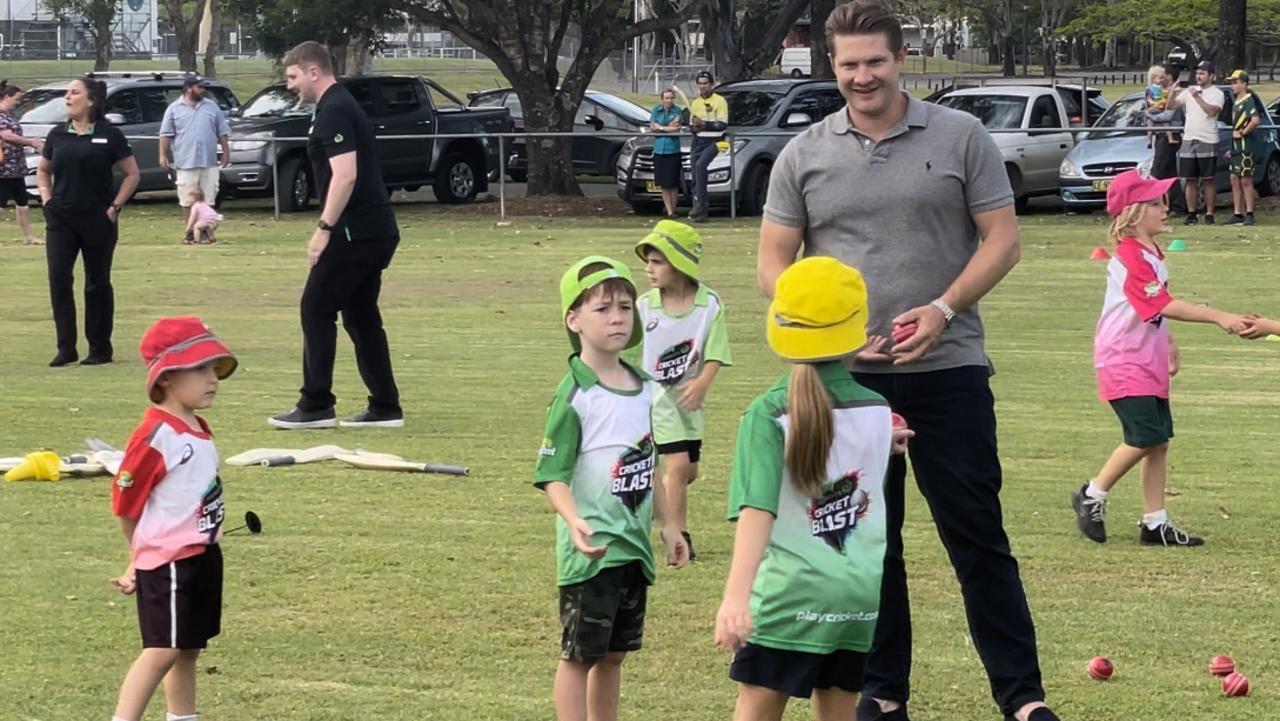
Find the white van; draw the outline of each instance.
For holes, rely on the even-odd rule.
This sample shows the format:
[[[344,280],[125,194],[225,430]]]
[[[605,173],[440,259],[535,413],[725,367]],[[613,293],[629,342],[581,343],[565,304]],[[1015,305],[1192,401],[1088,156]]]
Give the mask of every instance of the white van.
[[[806,47],[784,48],[779,59],[782,75],[796,78],[809,77],[811,73],[811,67],[810,48]]]

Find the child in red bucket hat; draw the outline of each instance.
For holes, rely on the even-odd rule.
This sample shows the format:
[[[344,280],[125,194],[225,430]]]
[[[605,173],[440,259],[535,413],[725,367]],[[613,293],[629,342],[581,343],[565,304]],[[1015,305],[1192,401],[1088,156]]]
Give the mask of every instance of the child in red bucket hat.
[[[1115,251],[1108,265],[1108,277],[1102,312],[1095,333],[1095,368],[1101,397],[1111,405],[1122,425],[1123,440],[1095,477],[1071,493],[1071,501],[1080,531],[1093,542],[1106,542],[1105,516],[1108,492],[1126,474],[1141,461],[1145,513],[1140,524],[1139,541],[1142,545],[1171,546],[1200,546],[1204,540],[1180,529],[1170,521],[1165,505],[1168,444],[1174,433],[1169,404],[1170,378],[1180,370],[1180,356],[1166,320],[1213,323],[1229,333],[1236,334],[1246,331],[1245,317],[1175,299],[1168,292],[1168,271],[1155,237],[1167,230],[1168,209],[1165,194],[1176,180],[1156,180],[1142,177],[1135,169],[1118,175],[1107,191],[1107,209],[1112,218],[1109,234]]]
[[[218,544],[224,512],[218,457],[207,423],[195,413],[211,406],[219,382],[232,374],[238,365],[234,356],[198,317],[169,317],[154,322],[141,339],[140,353],[147,366],[146,392],[153,404],[131,437],[112,487],[112,505],[130,548],[130,567],[112,583],[123,593],[136,595],[143,650],[124,679],[113,721],[139,721],[154,690],[166,678],[167,721],[195,721],[196,659],[208,640],[220,632],[222,577],[222,557]]]

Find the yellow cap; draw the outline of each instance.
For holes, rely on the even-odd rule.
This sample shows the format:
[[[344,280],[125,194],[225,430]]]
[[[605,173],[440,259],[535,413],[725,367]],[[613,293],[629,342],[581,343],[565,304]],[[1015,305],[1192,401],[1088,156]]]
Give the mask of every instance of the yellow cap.
[[[769,306],[766,332],[769,345],[782,359],[794,362],[814,362],[837,359],[853,354],[867,342],[866,329],[868,306],[866,286],[859,271],[830,257],[810,257],[797,262],[782,273],[777,280],[774,300]]]

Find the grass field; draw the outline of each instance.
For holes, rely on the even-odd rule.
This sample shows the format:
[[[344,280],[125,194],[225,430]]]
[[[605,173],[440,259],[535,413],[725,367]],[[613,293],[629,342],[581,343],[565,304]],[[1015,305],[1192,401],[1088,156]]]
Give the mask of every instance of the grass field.
[[[550,691],[557,650],[552,511],[529,482],[547,403],[569,351],[557,319],[556,281],[564,268],[586,253],[608,253],[638,265],[629,250],[651,219],[519,218],[506,227],[421,202],[398,206],[404,240],[385,280],[383,307],[408,420],[406,430],[276,432],[264,419],[291,406],[300,377],[299,292],[307,272],[303,248],[314,222],[310,216],[272,222],[269,211],[230,203],[220,246],[181,247],[170,202],[150,202],[128,208],[115,264],[117,364],[47,369],[54,350],[42,250],[20,247],[12,220],[0,224],[0,378],[7,404],[0,418],[0,456],[46,447],[72,453],[92,434],[122,445],[145,406],[136,342],[147,325],[162,314],[199,313],[239,355],[241,366],[207,414],[224,457],[252,447],[337,443],[472,467],[469,479],[372,472],[325,464],[281,469],[223,468],[229,519],[254,509],[266,523],[261,537],[228,537],[224,630],[199,663],[200,709],[209,721],[394,719],[466,721],[552,719]],[[1273,486],[1280,457],[1280,343],[1241,343],[1208,326],[1177,326],[1185,364],[1176,384],[1171,513],[1209,541],[1199,550],[1148,549],[1135,543],[1141,495],[1133,477],[1112,494],[1112,543],[1097,547],[1076,535],[1067,492],[1092,473],[1119,439],[1118,423],[1095,396],[1090,345],[1103,287],[1103,266],[1086,258],[1105,237],[1100,218],[1042,213],[1023,217],[1024,260],[984,304],[1000,421],[1006,519],[1037,623],[1043,671],[1051,701],[1067,721],[1280,719],[1280,537],[1271,535],[1280,506]],[[107,583],[126,566],[126,551],[109,509],[109,480],[0,484],[1,718],[46,721],[106,718],[138,645],[134,605]],[[712,645],[712,626],[729,560],[732,528],[723,519],[728,465],[739,411],[782,370],[763,343],[761,300],[754,283],[755,221],[723,218],[705,227],[707,279],[727,300],[736,366],[723,372],[709,396],[704,474],[691,491],[691,521],[701,560],[688,569],[661,572],[651,597],[645,648],[625,665],[622,719],[728,719],[736,692],[726,676],[728,658]],[[913,718],[924,721],[998,719],[966,627],[956,584],[920,496],[908,493],[906,540],[916,620]],[[1169,257],[1177,295],[1237,310],[1280,315],[1278,214],[1264,213],[1255,229],[1178,228],[1191,250]],[[1232,653],[1254,684],[1248,699],[1224,699],[1206,666],[1215,653]],[[361,410],[364,392],[343,337],[336,380],[340,415]],[[1119,669],[1110,683],[1091,682],[1084,665],[1095,654],[1109,654]],[[807,718],[805,704],[795,703],[788,719]],[[146,718],[164,718],[157,700]]]

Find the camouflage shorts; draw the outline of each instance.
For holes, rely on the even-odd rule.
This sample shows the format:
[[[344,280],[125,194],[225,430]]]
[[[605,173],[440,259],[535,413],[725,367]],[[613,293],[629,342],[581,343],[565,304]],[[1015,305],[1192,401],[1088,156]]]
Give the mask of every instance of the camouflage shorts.
[[[608,568],[582,583],[559,587],[560,616],[563,627],[561,659],[581,663],[593,663],[603,659],[610,652],[627,652],[639,650],[642,646],[648,582],[640,562],[633,562],[626,565]]]

